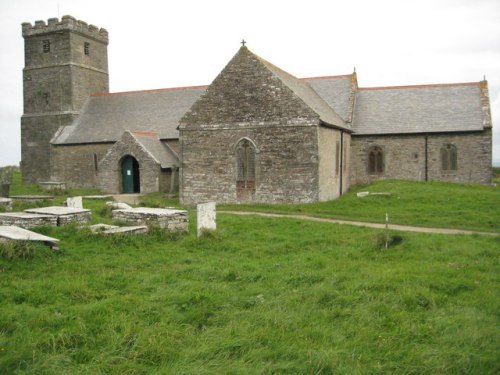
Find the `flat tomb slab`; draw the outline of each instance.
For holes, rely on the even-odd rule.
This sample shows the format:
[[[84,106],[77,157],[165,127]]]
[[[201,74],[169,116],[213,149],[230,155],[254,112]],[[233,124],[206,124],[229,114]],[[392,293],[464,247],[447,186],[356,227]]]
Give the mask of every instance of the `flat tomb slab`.
[[[101,224],[96,224],[89,227],[95,233],[111,234],[126,233],[140,234],[145,233],[149,230],[147,226],[128,226],[122,227],[113,225]]]
[[[157,208],[138,207],[138,208],[112,210],[112,215],[113,219],[136,225],[156,225],[161,228],[176,231],[188,231],[189,218],[188,217],[188,212],[184,210]]]
[[[49,191],[62,191],[66,190],[66,183],[64,182],[52,182],[48,181],[50,182],[39,182],[38,185],[43,189]]]
[[[24,212],[11,212],[7,213],[0,213],[0,225],[13,225],[24,228],[32,228],[38,226],[57,226],[57,216],[50,215],[46,215]]]
[[[45,207],[29,209],[26,209],[25,212],[46,215],[51,215],[57,217],[57,225],[61,226],[66,224],[73,223],[86,224],[90,222],[91,218],[91,210],[87,209],[82,209],[69,207],[55,206],[51,206],[49,207]]]
[[[9,197],[12,199],[18,201],[35,202],[46,200],[53,200],[55,196],[43,195],[14,195]]]
[[[39,241],[44,243],[48,245],[54,249],[58,249],[59,240],[51,237],[46,236],[30,231],[26,229],[15,226],[3,226],[3,224],[0,228],[0,241],[18,240],[23,241]]]

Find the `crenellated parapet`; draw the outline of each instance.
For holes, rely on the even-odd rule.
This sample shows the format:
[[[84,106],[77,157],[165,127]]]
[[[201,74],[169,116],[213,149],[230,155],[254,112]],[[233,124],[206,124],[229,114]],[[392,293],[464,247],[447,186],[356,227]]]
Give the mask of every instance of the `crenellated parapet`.
[[[31,36],[64,31],[74,31],[102,42],[108,44],[109,39],[107,30],[93,25],[90,25],[83,21],[77,20],[72,16],[66,15],[60,20],[57,18],[50,18],[47,23],[42,20],[35,21],[34,25],[28,22],[22,23],[22,34],[24,38]]]

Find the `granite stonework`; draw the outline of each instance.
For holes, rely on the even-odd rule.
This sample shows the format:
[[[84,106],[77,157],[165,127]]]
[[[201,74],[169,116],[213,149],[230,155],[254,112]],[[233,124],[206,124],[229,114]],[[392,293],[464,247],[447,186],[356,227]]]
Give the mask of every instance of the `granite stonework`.
[[[490,184],[491,180],[491,166],[492,148],[490,130],[479,132],[444,134],[440,134],[364,136],[353,136],[351,148],[352,155],[351,184],[365,184],[378,179],[402,179],[423,181],[428,180],[448,181],[453,182]],[[457,149],[457,171],[442,171],[440,151],[444,144],[454,144]],[[370,174],[368,170],[368,156],[370,149],[375,146],[381,147],[383,154],[383,172],[379,174]]]
[[[87,209],[79,209],[67,207],[51,206],[52,207],[47,207],[28,209],[24,212],[39,214],[44,215],[49,215],[57,218],[57,225],[60,226],[74,223],[79,224],[86,224],[90,223],[91,219],[91,210]]]
[[[0,213],[0,225],[11,225],[18,226],[24,228],[32,228],[40,226],[57,226],[57,216],[24,212],[11,212],[9,213]]]
[[[171,187],[171,182],[172,170],[163,168],[159,162],[142,144],[138,142],[132,134],[125,132],[119,142],[118,142],[110,148],[99,163],[98,168],[98,181],[100,190],[107,193],[114,194],[123,193],[122,182],[121,166],[124,156],[129,155],[133,157],[137,160],[139,167],[139,186],[140,193],[165,192],[169,192]]]
[[[88,95],[94,92],[107,92],[109,88],[107,49],[108,39],[107,31],[77,20],[70,16],[65,16],[60,20],[53,18],[49,19],[47,24],[43,21],[36,21],[34,25],[23,22],[22,33],[25,43],[25,66],[23,71],[24,114],[21,120],[22,174],[24,183],[32,183],[42,181],[50,181],[51,175],[50,141],[60,126],[71,125],[77,117],[82,106]]]
[[[137,208],[113,210],[112,215],[113,219],[136,225],[157,226],[161,228],[173,231],[189,231],[189,223],[188,212],[184,210],[157,208],[153,208],[139,207]]]
[[[78,187],[93,188],[98,187],[98,182],[99,162],[113,145],[113,143],[95,143],[97,144],[74,145],[52,145],[51,150],[51,163],[52,178],[55,179],[65,181],[69,187]]]
[[[299,84],[291,77],[281,78],[268,64],[263,62],[245,48],[241,49],[212,83],[206,92],[180,121],[181,161],[180,199],[183,204],[195,204],[212,200],[218,203],[257,202],[289,202],[294,203],[315,201],[335,195],[338,187],[331,185],[320,190],[319,170],[321,166],[319,158],[320,119],[318,113],[303,101],[289,86]],[[238,196],[236,147],[243,138],[251,142],[255,150],[255,190],[250,194]],[[339,133],[339,129],[328,129],[328,133]],[[285,84],[283,79],[288,79],[292,84]],[[323,163],[326,169],[332,163]]]

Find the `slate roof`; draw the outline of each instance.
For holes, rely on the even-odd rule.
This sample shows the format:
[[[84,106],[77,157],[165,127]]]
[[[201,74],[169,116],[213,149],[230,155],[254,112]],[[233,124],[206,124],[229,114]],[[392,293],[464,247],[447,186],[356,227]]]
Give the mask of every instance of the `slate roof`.
[[[348,75],[325,77],[321,77],[303,78],[302,80],[306,81],[327,104],[334,109],[337,114],[345,121],[349,118],[349,101],[351,93],[351,86],[352,74]]]
[[[163,142],[159,138],[159,134],[155,132],[135,132],[128,132],[143,148],[147,152],[152,156],[154,160],[160,164],[161,168],[170,168],[175,165],[179,166],[179,159],[177,154],[169,147]]]
[[[80,115],[72,126],[62,127],[52,140],[52,144],[73,144],[107,142],[117,142],[126,130],[152,132],[159,132],[160,139],[175,139],[179,138],[177,127],[179,119],[183,116],[206,89],[205,86],[179,88],[106,94],[94,94],[89,97],[82,108]]]
[[[479,83],[465,83],[461,84],[446,84],[411,86],[371,88],[360,88],[356,97],[352,126],[355,134],[392,134],[446,132],[473,131],[483,130],[483,113],[480,100],[480,88]]]
[[[321,120],[326,123],[332,125],[342,128],[348,129],[349,127],[339,115],[335,112],[334,108],[327,103],[311,86],[307,81],[301,80],[286,72],[267,61],[256,55],[255,55],[262,63],[301,99],[314,111],[318,114]]]

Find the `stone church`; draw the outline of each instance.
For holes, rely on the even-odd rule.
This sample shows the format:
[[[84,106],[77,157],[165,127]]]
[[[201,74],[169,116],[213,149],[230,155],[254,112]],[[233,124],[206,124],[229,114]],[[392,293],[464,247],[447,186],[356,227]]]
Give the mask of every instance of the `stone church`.
[[[24,182],[63,181],[73,187],[96,187],[107,193],[158,192],[179,193],[182,204],[192,204],[205,201],[228,202],[308,202],[336,199],[352,185],[388,178],[428,181],[433,180],[487,184],[491,182],[492,128],[487,82],[363,88],[358,86],[356,72],[345,75],[299,79],[263,59],[243,45],[209,86],[186,87],[115,93],[109,93],[107,51],[108,31],[68,16],[21,25],[25,44],[25,66],[23,71],[24,113],[21,119],[22,156],[21,166]]]

